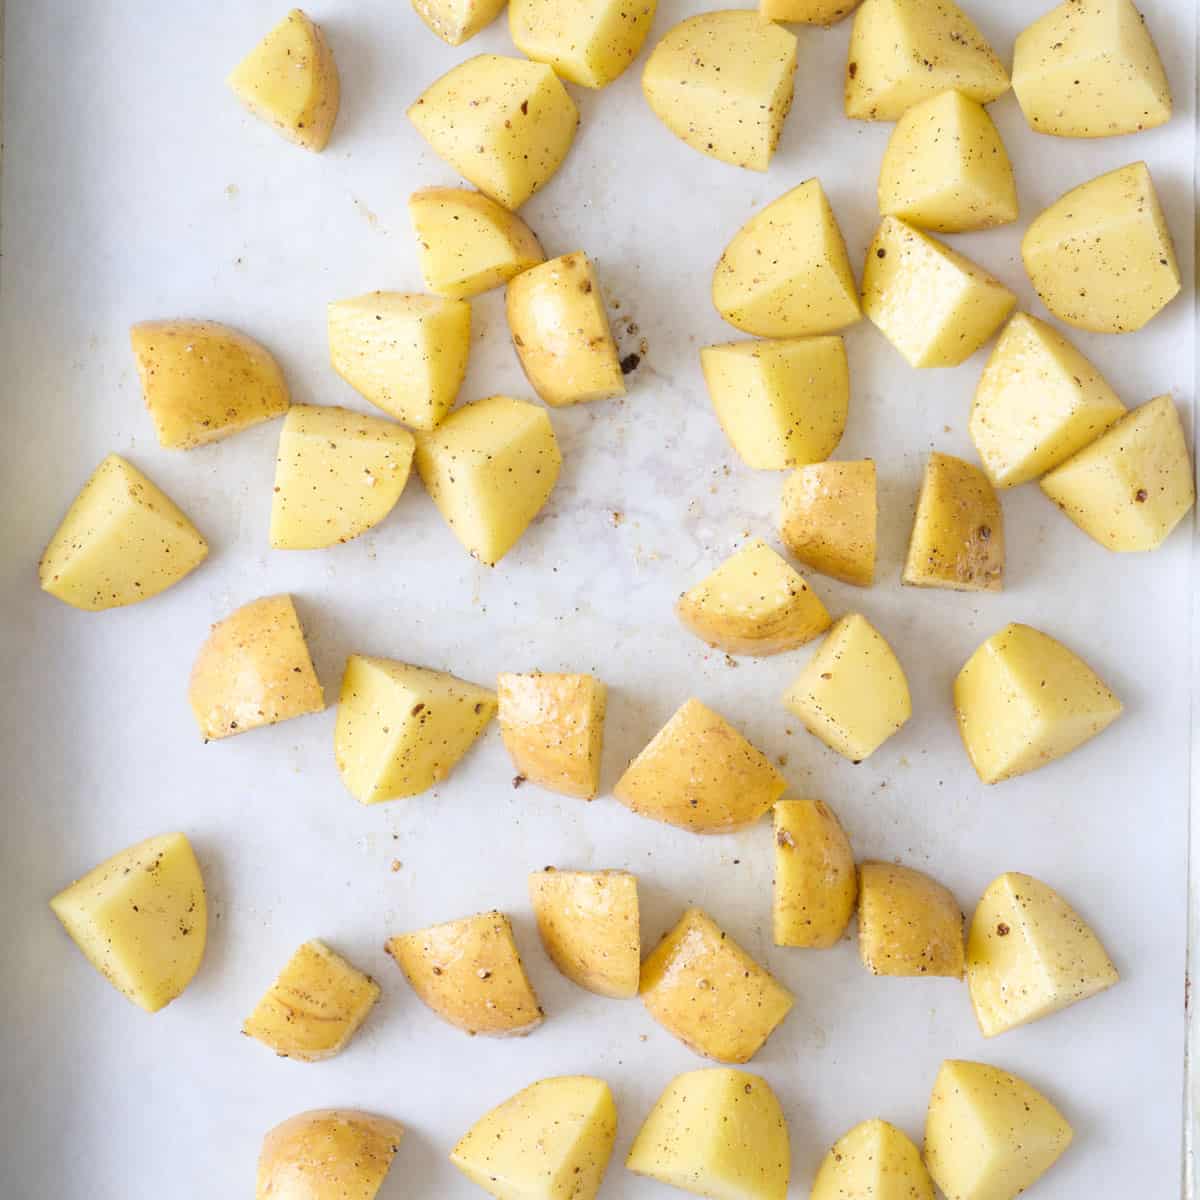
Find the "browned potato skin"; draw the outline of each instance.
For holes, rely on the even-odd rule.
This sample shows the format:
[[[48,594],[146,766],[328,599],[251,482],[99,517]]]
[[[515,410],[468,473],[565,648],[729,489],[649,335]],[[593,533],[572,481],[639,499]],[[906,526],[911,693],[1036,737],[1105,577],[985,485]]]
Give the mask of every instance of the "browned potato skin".
[[[775,945],[821,949],[830,948],[841,939],[854,912],[858,881],[852,848],[838,817],[820,800],[779,801],[774,808],[776,860],[773,900],[773,928]]]
[[[872,974],[892,976],[939,976],[963,978],[965,953],[963,915],[954,896],[945,887],[923,873],[898,864],[868,861],[861,864],[859,895],[859,946],[863,963]]]
[[[871,459],[858,462],[827,461],[798,468],[788,478],[784,486],[779,535],[790,552],[810,568],[855,586],[870,587],[874,581],[878,514],[876,469]]]

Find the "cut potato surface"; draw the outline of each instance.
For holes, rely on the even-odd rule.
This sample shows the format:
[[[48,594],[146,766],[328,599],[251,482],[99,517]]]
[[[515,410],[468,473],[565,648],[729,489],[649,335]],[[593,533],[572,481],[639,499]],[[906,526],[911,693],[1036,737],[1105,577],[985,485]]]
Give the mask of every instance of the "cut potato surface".
[[[181,994],[198,971],[206,945],[207,912],[205,888],[200,868],[188,839],[180,832],[150,838],[111,857],[51,899],[50,908],[94,968],[126,997],[148,1012],[157,1012]]]
[[[822,462],[799,468],[785,482],[781,499],[780,535],[787,549],[799,560],[816,571],[857,586],[868,587],[874,580],[878,512],[876,470],[873,460],[853,462]]]
[[[817,25],[831,25],[841,20],[856,8],[860,0],[759,0],[759,14],[769,20]]]
[[[775,868],[773,895],[773,929],[775,945],[826,949],[838,943],[853,916],[858,880],[851,844],[835,814],[819,800],[778,801],[774,806]]]
[[[822,1161],[809,1200],[934,1200],[933,1186],[918,1149],[904,1133],[886,1121],[872,1118],[855,1126],[837,1141]]]
[[[505,0],[412,0],[413,9],[431,31],[449,45],[458,46],[473,37],[497,18],[504,7]]]
[[[631,64],[641,50],[655,16],[656,0],[579,0],[567,6],[552,0],[509,0],[510,33],[517,48],[530,59],[550,65],[560,77],[576,84],[591,88],[603,88],[620,76]]]
[[[860,872],[859,895],[859,949],[863,963],[872,974],[886,976],[939,976],[961,979],[964,969],[963,915],[951,891],[922,872],[895,863],[863,862]]]

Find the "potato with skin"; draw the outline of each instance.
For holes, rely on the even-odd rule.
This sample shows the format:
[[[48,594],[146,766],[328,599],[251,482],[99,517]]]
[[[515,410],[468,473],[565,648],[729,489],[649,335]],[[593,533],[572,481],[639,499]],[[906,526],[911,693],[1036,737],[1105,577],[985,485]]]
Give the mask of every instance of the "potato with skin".
[[[876,555],[878,509],[876,469],[873,460],[850,462],[822,462],[799,468],[786,479],[781,498],[780,537],[789,551],[805,565],[821,573],[859,587],[869,587],[873,583]]]
[[[513,42],[526,57],[550,65],[560,77],[575,84],[595,89],[603,88],[620,76],[632,63],[639,53],[652,25],[656,10],[656,0],[580,0],[570,5],[561,5],[549,0],[509,0],[509,25]]]
[[[904,1133],[886,1121],[874,1119],[857,1124],[837,1141],[822,1161],[813,1184],[810,1200],[935,1200],[933,1186],[918,1149]]]
[[[859,900],[859,946],[862,963],[873,975],[910,977],[935,976],[961,979],[964,971],[963,915],[951,891],[922,872],[895,863],[865,862],[860,867]]]
[[[787,800],[774,805],[775,867],[773,890],[773,939],[776,945],[820,949],[831,948],[841,939],[854,912],[858,884],[856,867],[850,843],[835,813],[819,800]]]
[[[840,21],[856,8],[860,0],[759,0],[759,14],[767,20],[828,26]]]
[[[493,22],[504,8],[505,0],[412,0],[413,9],[431,31],[449,45],[458,46],[469,40]]]

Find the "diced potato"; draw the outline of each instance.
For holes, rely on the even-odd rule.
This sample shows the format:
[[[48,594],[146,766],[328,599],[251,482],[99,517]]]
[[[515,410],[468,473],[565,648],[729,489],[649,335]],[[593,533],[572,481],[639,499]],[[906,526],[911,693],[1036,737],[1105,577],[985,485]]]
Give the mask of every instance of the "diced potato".
[[[590,88],[603,88],[620,76],[636,58],[649,32],[656,10],[656,0],[580,0],[567,6],[550,0],[509,0],[509,22],[512,39],[517,48],[530,59],[548,64],[565,80]]]
[[[853,914],[857,890],[857,874],[851,845],[836,815],[819,800],[778,801],[774,807],[775,849],[775,870],[773,890],[773,929],[775,945],[823,949],[835,945],[844,933]]]
[[[331,364],[340,376],[373,404],[402,422],[420,430],[431,430],[441,422],[452,407],[466,371],[470,346],[471,314],[468,302],[408,293],[376,292],[328,304],[328,329]]]
[[[878,183],[878,202],[880,214],[896,216],[918,227],[944,233],[974,231],[1013,222],[1018,218],[1018,200],[1011,163],[996,126],[982,104],[953,89],[915,104],[900,117],[885,150]]]
[[[142,473],[116,454],[105,458],[76,497],[42,555],[37,568],[42,589],[75,608],[96,611],[137,603],[160,593],[192,572],[207,556],[208,544],[180,509]]]
[[[320,152],[329,141],[339,109],[340,97],[339,75],[334,57],[321,28],[299,9],[294,9],[237,65],[226,82],[250,112],[275,127],[285,138],[309,150]]]
[[[642,964],[640,993],[647,1011],[662,1026],[698,1054],[722,1062],[741,1064],[750,1061],[795,1003],[792,994],[698,908],[690,908]]]
[[[380,523],[397,503],[409,477],[416,442],[408,431],[388,421],[340,408],[299,405],[292,407],[284,421],[277,454],[269,538],[275,549],[316,549],[346,542]]]
[[[600,284],[591,262],[583,252],[574,252],[534,267],[511,279],[506,291],[506,318],[522,368],[536,392],[548,404],[555,407],[623,395],[625,388],[620,362],[610,328]]]
[[[793,34],[746,10],[726,10],[698,14],[676,24],[653,49],[644,67],[642,87],[651,109],[670,131],[694,149],[725,162],[752,170],[765,171],[773,154],[792,103],[797,40]]]
[[[726,248],[715,269],[712,284],[712,301],[722,317],[735,327],[760,337],[784,338],[833,333],[857,322],[862,316],[856,282],[838,224],[819,180],[810,179],[767,205],[747,221]]]
[[[992,881],[977,906],[969,931],[966,955],[967,984],[983,1036],[990,1037],[1052,1014],[1117,984],[1120,976],[1096,935],[1068,903],[1050,887],[1026,874],[1009,872]]]
[[[206,742],[324,710],[324,699],[291,596],[283,593],[249,602],[215,624],[194,661],[187,697],[203,738]]]
[[[522,965],[507,915],[493,911],[392,938],[385,945],[422,1001],[447,1022],[473,1035],[523,1036],[541,1024],[544,1014]]]
[[[188,839],[181,832],[153,837],[118,853],[57,894],[50,902],[50,908],[94,968],[126,997],[148,1012],[157,1012],[182,993],[198,971],[206,945],[207,911],[205,890],[200,868]]]
[[[504,8],[505,0],[412,0],[413,9],[432,32],[452,47],[461,45],[492,23]]]
[[[812,1188],[810,1200],[934,1200],[933,1186],[918,1149],[904,1133],[886,1121],[874,1118],[855,1126],[837,1141],[822,1161]]]
[[[207,444],[286,412],[290,396],[280,368],[268,351],[257,342],[229,326],[203,320],[159,320],[132,325],[130,337],[145,400],[160,443],[167,448],[188,449]]]
[[[1026,1082],[996,1067],[974,1062],[946,1060],[939,1071],[930,1100],[925,1129],[924,1156],[931,1177],[946,1196],[964,1200],[1014,1200],[1050,1169],[1072,1141],[1072,1128],[1048,1099]]]
[[[1012,87],[1031,129],[1059,136],[1094,138],[1131,133],[1164,124],[1172,114],[1172,99],[1167,77],[1145,20],[1130,0],[1067,0],[1029,26],[1015,41]]]
[[[411,194],[408,207],[417,242],[422,274],[429,291],[443,297],[465,300],[504,284],[518,274],[544,261],[544,254],[536,236],[523,220],[482,193],[459,188],[427,188]]]
[[[365,805],[419,794],[445,779],[494,717],[497,705],[495,693],[446,673],[386,659],[350,655],[343,677],[335,730],[335,755],[339,773],[350,792]]]
[[[755,469],[780,470],[826,460],[841,441],[849,406],[849,374],[843,338],[838,335],[770,341],[746,341],[702,348],[701,361],[707,387],[719,421],[730,442],[746,464]]]
[[[1158,548],[1195,504],[1195,489],[1193,469],[1178,411],[1170,395],[1161,396],[1127,413],[1096,440],[1042,478],[1041,488],[1079,528],[1113,551],[1144,551]]]
[[[468,551],[486,565],[494,565],[513,547],[549,498],[557,480],[562,460],[553,427],[545,411],[530,403],[505,396],[494,396],[461,406],[437,431],[418,436],[415,462],[423,484],[456,537]]]
[[[869,249],[863,275],[863,312],[914,368],[957,367],[990,339],[1016,305],[1016,295],[975,263],[896,217],[884,217]]]
[[[809,642],[830,627],[831,617],[822,602],[797,572],[762,539],[754,539],[714,570],[707,578],[680,597],[675,610],[682,624],[703,640],[731,655],[769,656],[787,651]]]
[[[1030,481],[1059,465],[1096,438],[1125,413],[1125,406],[1094,365],[1052,327],[1026,313],[1016,313],[1006,326],[990,356],[977,389],[971,411],[969,430],[988,475],[995,487],[1006,488]]]
[[[695,698],[685,702],[628,767],[613,789],[613,795],[635,813],[699,833],[726,833],[758,822],[786,789],[786,781],[769,759],[723,718]]]
[[[433,150],[483,193],[513,211],[549,181],[564,160],[574,138],[578,122],[578,110],[553,70],[545,64],[485,53],[458,64],[429,87],[408,110],[408,116]]]
[[[984,783],[996,783],[1034,770],[1067,754],[1103,731],[1122,713],[1121,702],[1087,664],[1053,638],[1028,625],[1012,623],[985,641],[973,654],[954,681],[954,701],[960,733],[975,770]]]
[[[567,1076],[539,1080],[488,1112],[461,1138],[450,1154],[450,1161],[473,1182],[498,1200],[595,1200],[613,1150],[617,1128],[617,1112],[611,1090],[602,1079],[584,1076]]]
[[[962,591],[998,591],[1002,590],[1005,556],[1004,520],[1001,505],[987,476],[977,466],[955,457],[933,451],[927,461],[902,580],[910,586],[945,588]]]
[[[729,1068],[709,1068],[681,1074],[668,1085],[637,1134],[626,1161],[628,1170],[694,1194],[728,1200],[785,1200],[791,1165],[789,1134],[783,1111],[768,1082],[757,1075]]]
[[[1182,285],[1171,237],[1147,165],[1141,161],[1097,177],[1071,190],[1040,214],[1025,233],[1021,248],[1024,264],[1036,291],[1051,313],[1070,325],[1095,332],[1124,333],[1141,329],[1179,293]]]
[[[586,674],[547,674],[536,672],[527,674],[500,674],[497,685],[499,726],[504,743],[521,778],[553,791],[588,800],[598,795],[607,694],[604,683]]]
[[[873,460],[850,462],[821,462],[799,468],[785,480],[781,502],[780,535],[787,549],[804,564],[821,573],[857,586],[870,587],[874,578],[878,515],[876,469]]]
[[[996,99],[1009,89],[1010,82],[1003,65],[976,26],[951,0],[864,0],[856,14],[851,34],[845,90],[845,114],[851,118],[873,121],[896,121],[913,105],[953,88],[983,105]]]
[[[860,0],[759,0],[759,14],[769,20],[828,26],[840,21],[856,8]]]
[[[961,978],[964,970],[963,915],[951,891],[922,872],[895,863],[863,862],[860,872],[858,921],[860,957],[871,974],[886,976],[936,976]]]

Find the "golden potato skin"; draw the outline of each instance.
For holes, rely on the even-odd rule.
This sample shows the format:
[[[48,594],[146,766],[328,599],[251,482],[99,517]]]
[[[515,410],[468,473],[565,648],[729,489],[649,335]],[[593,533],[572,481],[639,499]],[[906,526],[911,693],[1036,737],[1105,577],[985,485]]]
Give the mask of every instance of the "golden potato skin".
[[[839,1138],[822,1161],[814,1182],[810,1200],[935,1200],[933,1186],[917,1148],[903,1132],[886,1121],[875,1119],[861,1122]]]
[[[819,800],[778,801],[774,806],[775,868],[773,891],[773,933],[775,945],[822,949],[834,946],[842,937],[854,913],[858,885],[857,872],[851,845],[835,813]]]
[[[781,500],[780,537],[789,551],[805,565],[821,573],[859,587],[869,587],[874,581],[878,514],[876,468],[872,460],[852,462],[821,462],[798,468],[785,481]]]
[[[449,45],[458,46],[469,40],[495,20],[504,8],[505,0],[412,0],[413,9],[431,31]]]
[[[853,11],[862,0],[759,0],[759,12],[765,19],[782,22],[829,26],[843,19]]]
[[[941,976],[960,979],[964,971],[963,915],[953,895],[945,887],[923,873],[899,864],[867,861],[861,865],[859,895],[859,945],[862,962],[872,974],[892,976]]]

